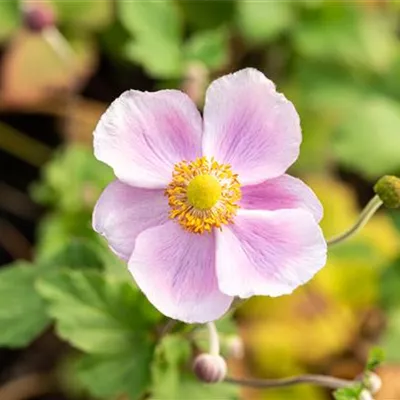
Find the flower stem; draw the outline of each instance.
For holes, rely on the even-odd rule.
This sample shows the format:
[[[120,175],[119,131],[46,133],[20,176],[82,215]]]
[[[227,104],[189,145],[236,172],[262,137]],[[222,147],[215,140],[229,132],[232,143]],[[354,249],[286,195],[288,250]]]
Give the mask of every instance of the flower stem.
[[[169,333],[171,332],[171,331],[175,326],[178,322],[178,321],[171,319],[169,319],[161,330],[160,337],[164,337],[165,336]]]
[[[290,386],[300,384],[312,384],[323,387],[334,389],[349,387],[356,383],[355,381],[342,379],[330,376],[306,374],[287,378],[275,379],[241,379],[229,377],[225,379],[226,382],[238,385],[256,388],[269,388]]]
[[[328,246],[332,246],[343,242],[349,239],[360,231],[367,223],[375,213],[382,205],[383,203],[379,196],[375,195],[365,207],[361,213],[358,219],[354,225],[349,229],[343,233],[339,235],[328,240],[327,241]]]
[[[206,325],[209,333],[209,354],[214,355],[219,355],[220,351],[220,345],[218,332],[214,323],[209,321]]]
[[[53,27],[47,29],[42,32],[42,36],[45,40],[51,47],[60,59],[67,67],[72,65],[76,57],[75,51],[70,44],[57,28]]]

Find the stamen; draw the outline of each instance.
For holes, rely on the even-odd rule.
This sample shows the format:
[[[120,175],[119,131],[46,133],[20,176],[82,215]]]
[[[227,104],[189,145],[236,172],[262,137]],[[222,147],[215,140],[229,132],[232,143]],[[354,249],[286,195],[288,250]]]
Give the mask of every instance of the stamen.
[[[237,203],[241,197],[240,184],[238,180],[238,176],[232,172],[230,165],[217,163],[212,157],[210,161],[205,157],[201,157],[192,162],[183,161],[175,165],[173,173],[173,178],[166,190],[165,194],[168,198],[169,204],[171,208],[169,215],[171,219],[175,219],[180,223],[182,227],[190,232],[202,234],[205,231],[211,232],[213,227],[221,228],[221,225],[232,223],[238,207]]]

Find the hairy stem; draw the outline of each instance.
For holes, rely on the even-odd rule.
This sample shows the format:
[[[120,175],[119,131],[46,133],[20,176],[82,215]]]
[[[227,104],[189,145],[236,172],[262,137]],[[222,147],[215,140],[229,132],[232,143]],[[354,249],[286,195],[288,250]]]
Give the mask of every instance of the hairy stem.
[[[209,353],[212,355],[219,355],[220,351],[220,345],[218,332],[214,323],[209,321],[206,325],[209,333]]]
[[[318,375],[306,374],[307,375],[302,375],[278,379],[243,379],[228,377],[225,380],[226,382],[238,385],[256,388],[268,388],[283,387],[301,384],[311,384],[332,389],[336,389],[351,386],[356,383],[355,381],[336,378],[331,376]]]
[[[382,205],[383,203],[380,198],[376,194],[364,208],[355,224],[349,229],[343,233],[328,240],[327,241],[328,246],[332,246],[343,242],[349,239],[359,232],[367,223],[375,213]]]

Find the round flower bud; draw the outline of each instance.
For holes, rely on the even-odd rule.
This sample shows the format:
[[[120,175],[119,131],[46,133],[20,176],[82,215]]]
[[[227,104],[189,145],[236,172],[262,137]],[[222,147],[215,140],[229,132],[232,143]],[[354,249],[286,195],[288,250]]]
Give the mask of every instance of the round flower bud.
[[[30,31],[39,33],[47,28],[55,25],[55,17],[54,13],[52,9],[43,5],[38,5],[34,6],[30,6],[25,9],[23,13],[23,22],[25,27]]]
[[[201,354],[195,358],[193,365],[193,370],[198,379],[204,382],[209,383],[214,383],[221,382],[225,378],[227,371],[227,366],[225,361],[222,357],[218,355],[205,354]]]
[[[360,394],[358,399],[361,400],[374,400],[371,393],[367,390],[366,389],[362,390]]]
[[[374,186],[374,190],[386,207],[391,208],[400,208],[400,178],[393,176],[387,176],[389,175],[381,177]]]
[[[364,375],[363,379],[363,383],[366,388],[369,391],[373,394],[377,393],[380,389],[382,385],[382,381],[381,379],[376,373],[372,372],[368,372]]]

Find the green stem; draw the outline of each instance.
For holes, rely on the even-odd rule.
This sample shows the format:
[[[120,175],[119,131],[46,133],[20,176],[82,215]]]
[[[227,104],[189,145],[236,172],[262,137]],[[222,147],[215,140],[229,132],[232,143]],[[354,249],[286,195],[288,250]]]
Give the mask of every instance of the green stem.
[[[48,161],[51,155],[51,148],[32,138],[5,124],[0,122],[0,149],[1,149],[26,162],[36,167],[40,167],[47,161]]]
[[[359,232],[367,223],[375,213],[382,205],[383,203],[379,196],[375,195],[366,206],[361,213],[358,219],[354,225],[349,229],[343,233],[339,235],[328,240],[327,241],[328,246],[333,246],[337,244],[341,243],[349,239]]]

